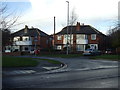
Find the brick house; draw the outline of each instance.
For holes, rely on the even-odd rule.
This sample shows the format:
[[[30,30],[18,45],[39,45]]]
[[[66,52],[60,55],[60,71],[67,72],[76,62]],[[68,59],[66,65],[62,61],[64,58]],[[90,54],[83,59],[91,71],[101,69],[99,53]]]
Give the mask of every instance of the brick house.
[[[27,24],[26,26],[25,24],[25,28],[22,29],[10,35],[13,37],[11,39],[12,43],[11,50],[12,52],[17,51],[27,52],[32,51],[36,49],[41,49],[39,50],[45,49],[49,49],[47,48],[51,47],[52,43],[52,40],[49,35],[45,33],[37,28],[33,28],[32,26],[32,28],[28,28]]]
[[[83,51],[88,48],[96,49],[101,50],[105,50],[105,45],[106,47],[105,40],[106,36],[102,33],[98,31],[98,30],[93,27],[89,25],[84,25],[83,23],[81,26],[79,22],[77,22],[77,25],[73,26],[64,27],[61,31],[55,34],[55,48],[58,50],[64,50],[67,46],[67,42],[68,44],[68,46],[71,51]],[[68,31],[68,38],[67,35],[67,29]]]

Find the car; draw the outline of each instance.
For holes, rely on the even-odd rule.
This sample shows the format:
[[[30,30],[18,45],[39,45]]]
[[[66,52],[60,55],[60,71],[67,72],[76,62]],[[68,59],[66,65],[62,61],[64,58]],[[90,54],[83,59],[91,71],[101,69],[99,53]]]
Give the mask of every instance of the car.
[[[112,50],[111,49],[107,49],[105,52],[105,54],[112,54]]]
[[[32,50],[31,49],[30,54],[34,54],[35,52],[36,51]]]
[[[12,51],[10,50],[5,50],[5,53],[10,53]]]
[[[94,49],[88,49],[84,51],[83,54],[84,56],[89,55],[101,55],[102,54],[101,51]]]

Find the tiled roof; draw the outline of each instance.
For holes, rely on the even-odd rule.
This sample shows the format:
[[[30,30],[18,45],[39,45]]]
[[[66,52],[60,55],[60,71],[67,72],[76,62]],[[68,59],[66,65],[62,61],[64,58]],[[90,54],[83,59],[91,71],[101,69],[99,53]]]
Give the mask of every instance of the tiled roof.
[[[32,37],[36,36],[40,36],[38,35],[43,36],[47,36],[49,35],[44,32],[36,28],[28,28],[27,33],[24,32],[24,29],[26,28],[22,29],[12,34],[13,38],[15,36],[34,36]]]
[[[89,25],[80,25],[80,29],[78,31],[76,27],[77,26],[68,26],[68,34],[72,33],[73,34],[101,34],[105,35],[99,31],[91,26]],[[67,27],[64,27],[61,31],[56,34],[67,34]]]

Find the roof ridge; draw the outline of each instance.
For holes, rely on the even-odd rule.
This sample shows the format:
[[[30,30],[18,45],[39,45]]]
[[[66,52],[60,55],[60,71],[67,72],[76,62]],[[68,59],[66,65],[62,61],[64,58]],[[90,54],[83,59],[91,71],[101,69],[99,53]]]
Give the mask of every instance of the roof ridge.
[[[90,26],[94,31],[95,29],[95,32],[102,34],[101,32],[94,28],[95,27]]]

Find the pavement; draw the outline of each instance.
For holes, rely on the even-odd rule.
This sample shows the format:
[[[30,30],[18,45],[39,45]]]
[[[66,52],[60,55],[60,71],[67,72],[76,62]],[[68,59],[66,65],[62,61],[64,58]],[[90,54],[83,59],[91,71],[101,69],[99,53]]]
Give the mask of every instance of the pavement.
[[[38,74],[53,73],[66,72],[79,70],[80,71],[90,70],[103,69],[110,68],[114,68],[118,67],[118,63],[117,61],[113,61],[99,60],[90,60],[89,57],[85,57],[71,58],[70,59],[66,58],[57,58],[45,57],[41,57],[25,56],[19,56],[21,57],[25,57],[38,58],[42,58],[56,60],[61,62],[64,64],[52,64],[46,61],[43,61],[39,63],[40,64],[35,67],[21,67],[17,68],[19,67],[15,68],[3,68],[2,71],[3,76],[20,75],[34,74]]]

